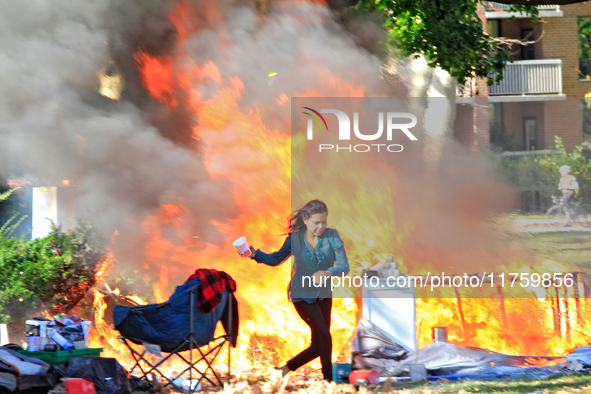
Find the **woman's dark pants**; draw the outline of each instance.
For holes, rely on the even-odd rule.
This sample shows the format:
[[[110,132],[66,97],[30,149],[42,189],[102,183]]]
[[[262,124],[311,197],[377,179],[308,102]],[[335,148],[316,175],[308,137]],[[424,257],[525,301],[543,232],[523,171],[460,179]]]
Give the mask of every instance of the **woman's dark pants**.
[[[294,302],[294,306],[298,314],[309,326],[311,330],[311,345],[286,363],[288,367],[292,372],[316,358],[320,357],[323,375],[325,380],[332,381],[332,339],[330,329],[332,302],[332,298],[327,298],[323,300],[318,300],[310,304],[305,301]]]

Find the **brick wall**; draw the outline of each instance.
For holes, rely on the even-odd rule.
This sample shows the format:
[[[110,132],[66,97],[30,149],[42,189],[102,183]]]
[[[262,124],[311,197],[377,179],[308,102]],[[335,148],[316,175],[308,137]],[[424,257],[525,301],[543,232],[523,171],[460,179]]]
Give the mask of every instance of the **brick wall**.
[[[473,119],[474,115],[473,106],[468,104],[457,104],[456,109],[456,116],[454,126],[454,138],[459,141],[466,146],[473,146],[474,141],[473,134]]]
[[[547,18],[549,22],[546,26],[546,34],[543,40],[545,49],[545,58],[555,58],[562,59],[563,75],[563,92],[569,97],[583,97],[586,92],[591,91],[591,82],[579,81],[581,77],[578,71],[579,67],[578,48],[578,16],[591,16],[591,4],[577,4],[561,6],[564,16],[561,18]]]
[[[520,103],[503,103],[504,124],[507,132],[511,134],[515,142],[514,150],[525,150],[526,146],[525,144],[524,125],[524,118],[536,118],[536,136],[537,140],[535,149],[546,149],[548,145],[553,146],[555,137],[546,135],[546,122],[544,102],[531,101]]]
[[[524,149],[523,124],[523,117],[536,117],[539,150],[554,145],[554,135],[560,135],[569,151],[576,145],[580,145],[582,141],[580,99],[587,93],[591,92],[591,80],[581,81],[582,77],[579,72],[578,37],[578,18],[584,16],[591,16],[591,2],[560,6],[564,17],[546,17],[543,22],[533,23],[528,19],[517,19],[511,22],[505,19],[501,20],[501,34],[505,37],[519,39],[521,29],[534,28],[534,39],[542,38],[535,46],[535,59],[562,59],[562,76],[563,92],[568,98],[564,101],[553,101],[518,103],[504,103],[505,126],[508,131],[516,132],[516,149]],[[514,60],[521,60],[521,45],[514,45],[510,50]]]
[[[507,132],[508,133],[513,136],[514,144],[514,150],[520,151],[525,149],[524,142],[523,132],[522,109],[522,103],[503,103],[504,126]]]
[[[544,102],[544,116],[547,143],[550,147],[554,145],[554,135],[559,135],[563,140],[564,145],[569,151],[573,149],[575,145],[580,145],[582,141],[581,121],[580,98],[567,98],[566,100],[560,101],[550,101]]]
[[[488,104],[488,89],[487,80],[483,78],[476,78],[473,94],[475,99],[475,104],[463,104],[457,105],[456,117],[454,127],[454,138],[461,142],[466,146],[475,150],[485,150],[489,148],[490,144]],[[485,7],[480,3],[477,4],[477,13],[482,21],[484,30],[486,28]]]
[[[474,115],[473,120],[474,145],[472,146],[477,150],[485,150],[490,148],[489,118],[488,101],[488,97],[476,97],[473,111]]]

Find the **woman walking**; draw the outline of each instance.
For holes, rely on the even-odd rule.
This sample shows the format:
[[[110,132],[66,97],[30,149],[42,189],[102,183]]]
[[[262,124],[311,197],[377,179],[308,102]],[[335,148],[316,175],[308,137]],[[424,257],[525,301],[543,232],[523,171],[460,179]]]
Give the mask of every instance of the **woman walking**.
[[[300,209],[293,212],[289,217],[289,224],[286,230],[287,237],[281,248],[276,252],[267,254],[258,249],[251,248],[253,253],[250,257],[258,262],[271,266],[277,266],[282,263],[290,256],[294,257],[290,283],[288,287],[288,298],[293,304],[298,314],[311,329],[311,345],[287,362],[281,369],[283,375],[295,370],[320,356],[324,380],[332,381],[332,339],[330,331],[332,300],[330,276],[340,276],[349,272],[349,266],[343,243],[336,229],[327,228],[328,209],[325,203],[319,200],[312,200]]]

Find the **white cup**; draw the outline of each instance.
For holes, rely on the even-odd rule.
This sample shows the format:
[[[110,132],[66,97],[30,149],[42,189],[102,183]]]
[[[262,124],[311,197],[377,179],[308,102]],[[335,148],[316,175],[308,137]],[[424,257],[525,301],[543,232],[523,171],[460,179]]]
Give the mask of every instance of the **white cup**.
[[[235,241],[233,242],[233,246],[235,246],[242,257],[250,257],[252,253],[248,244],[245,237],[240,237]]]

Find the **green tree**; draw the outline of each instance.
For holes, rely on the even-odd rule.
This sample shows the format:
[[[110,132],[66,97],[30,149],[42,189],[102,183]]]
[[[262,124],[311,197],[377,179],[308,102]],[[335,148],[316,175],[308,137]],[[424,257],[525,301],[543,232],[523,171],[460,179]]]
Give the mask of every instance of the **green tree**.
[[[478,1],[472,0],[360,0],[356,6],[356,11],[380,11],[385,17],[384,27],[392,39],[389,43],[403,51],[403,55],[417,57],[422,54],[430,66],[443,68],[460,81],[475,77],[487,77],[489,84],[502,79],[502,73],[505,63],[512,60],[508,50],[496,39],[484,32],[482,21],[477,14]],[[536,7],[529,5],[512,5],[511,11],[524,12],[536,20],[538,13]]]

